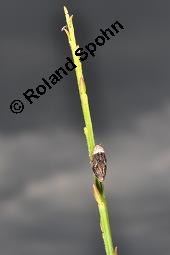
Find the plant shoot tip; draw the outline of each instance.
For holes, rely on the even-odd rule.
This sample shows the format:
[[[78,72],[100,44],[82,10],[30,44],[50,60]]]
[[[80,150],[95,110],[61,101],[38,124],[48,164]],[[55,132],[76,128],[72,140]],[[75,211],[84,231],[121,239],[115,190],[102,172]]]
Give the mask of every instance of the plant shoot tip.
[[[68,14],[68,11],[66,6],[64,6],[64,12]]]
[[[67,28],[67,26],[63,26],[61,30],[61,31],[65,31]]]
[[[118,255],[118,249],[116,245],[115,250],[115,255]]]

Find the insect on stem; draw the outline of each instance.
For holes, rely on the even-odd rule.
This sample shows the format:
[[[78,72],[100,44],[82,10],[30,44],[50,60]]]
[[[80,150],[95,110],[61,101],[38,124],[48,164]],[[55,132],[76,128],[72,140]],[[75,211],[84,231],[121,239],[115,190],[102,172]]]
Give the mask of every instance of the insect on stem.
[[[101,182],[103,182],[105,178],[107,167],[106,161],[106,157],[104,149],[101,145],[96,145],[93,152],[92,157],[91,163],[92,169],[97,179]]]

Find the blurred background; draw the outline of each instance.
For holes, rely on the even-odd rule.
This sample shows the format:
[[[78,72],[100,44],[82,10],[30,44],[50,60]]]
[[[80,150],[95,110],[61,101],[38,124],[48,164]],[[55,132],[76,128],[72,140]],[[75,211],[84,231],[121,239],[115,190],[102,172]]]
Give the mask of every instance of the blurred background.
[[[91,57],[83,63],[84,73],[88,91],[95,134],[96,142],[103,145],[107,153],[108,165],[105,187],[108,200],[114,244],[118,246],[120,255],[170,255],[170,171],[170,78],[169,71],[170,53],[169,49],[170,41],[169,29],[170,21],[169,11],[170,5],[169,1],[135,1],[98,1],[18,0],[14,1],[0,0],[0,76],[1,80],[0,107],[0,235],[0,255],[32,255],[105,254],[99,226],[99,217],[97,207],[92,194],[92,185],[93,181],[83,130],[83,120],[74,72],[72,72],[32,105],[25,103],[25,110],[20,114],[13,114],[8,107],[12,100],[23,98],[22,93],[39,85],[42,77],[47,77],[66,62],[66,57],[71,56],[70,50],[65,33],[60,30],[65,24],[63,9],[64,4],[68,7],[70,14],[74,14],[74,23],[78,43],[81,47],[94,40],[99,34],[99,28],[106,29],[117,19],[125,28],[118,35],[97,49],[95,58]]]

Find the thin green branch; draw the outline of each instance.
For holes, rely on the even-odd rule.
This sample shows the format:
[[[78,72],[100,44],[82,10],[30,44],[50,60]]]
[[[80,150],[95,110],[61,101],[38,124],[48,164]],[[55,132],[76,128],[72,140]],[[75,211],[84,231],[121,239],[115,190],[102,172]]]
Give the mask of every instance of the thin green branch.
[[[89,105],[88,101],[88,97],[86,91],[86,87],[83,75],[82,66],[81,62],[77,56],[76,57],[75,52],[79,47],[76,43],[75,35],[74,32],[74,28],[72,20],[73,16],[69,16],[68,11],[66,7],[64,7],[64,9],[66,20],[67,26],[63,27],[62,31],[63,30],[66,32],[70,46],[72,54],[73,59],[76,66],[77,66],[75,70],[80,98],[83,114],[85,123],[84,132],[86,139],[90,159],[91,161],[93,151],[95,146],[95,142],[92,123],[91,118]],[[107,206],[106,199],[104,193],[104,187],[102,183],[101,184],[95,176],[94,178],[95,184],[93,184],[93,188],[94,196],[98,205],[100,217],[100,224],[103,238],[106,252],[107,255],[117,255],[117,248],[114,249],[113,246],[110,226]]]

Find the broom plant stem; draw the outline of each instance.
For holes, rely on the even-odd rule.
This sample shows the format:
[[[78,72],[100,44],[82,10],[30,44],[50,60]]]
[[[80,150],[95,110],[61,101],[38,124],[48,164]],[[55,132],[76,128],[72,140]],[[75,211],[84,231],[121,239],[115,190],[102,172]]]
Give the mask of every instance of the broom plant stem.
[[[63,30],[66,32],[70,46],[74,63],[77,66],[75,70],[80,98],[83,113],[85,124],[84,131],[87,143],[88,150],[90,159],[91,161],[93,151],[95,146],[95,142],[92,123],[91,118],[88,100],[88,97],[86,91],[86,87],[85,82],[83,76],[82,66],[81,61],[80,61],[78,56],[75,55],[75,52],[79,47],[76,43],[73,24],[72,20],[73,16],[69,16],[68,11],[66,7],[64,7],[64,9],[66,20],[67,26],[63,27],[62,31]],[[117,248],[114,249],[113,246],[110,226],[107,206],[106,199],[104,193],[104,185],[98,181],[99,180],[95,177],[94,176],[94,181],[93,188],[94,196],[98,205],[100,217],[100,224],[106,252],[107,255],[117,255]]]

